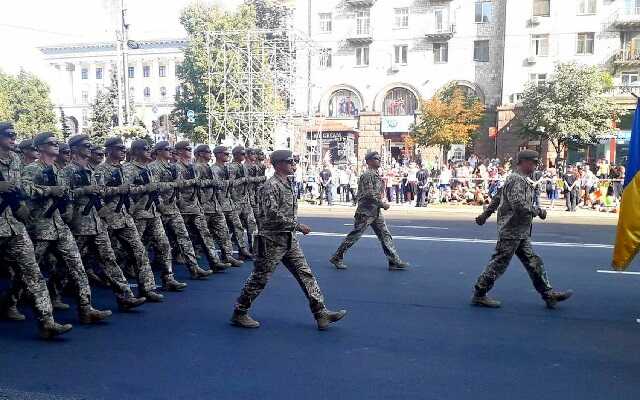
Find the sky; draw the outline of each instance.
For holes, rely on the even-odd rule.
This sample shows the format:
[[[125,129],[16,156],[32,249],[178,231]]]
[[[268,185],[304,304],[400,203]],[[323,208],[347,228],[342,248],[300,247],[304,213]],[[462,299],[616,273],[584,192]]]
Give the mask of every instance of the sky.
[[[47,66],[37,48],[45,45],[115,40],[114,28],[119,21],[119,8],[122,0],[0,0],[2,11],[0,15],[0,70],[10,73],[17,73],[21,68],[42,76],[47,74]],[[243,0],[124,0],[130,26],[130,39],[173,38],[187,36],[178,21],[180,10],[192,2],[213,3],[227,9],[232,9],[238,6]]]

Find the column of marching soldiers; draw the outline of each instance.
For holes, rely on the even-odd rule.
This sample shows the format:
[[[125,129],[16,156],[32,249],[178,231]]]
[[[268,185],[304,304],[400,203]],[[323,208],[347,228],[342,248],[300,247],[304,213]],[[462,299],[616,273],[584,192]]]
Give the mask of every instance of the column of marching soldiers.
[[[39,333],[42,338],[51,338],[71,330],[71,324],[59,324],[54,319],[52,311],[70,309],[63,301],[63,293],[72,294],[76,300],[80,323],[89,324],[106,319],[112,314],[110,310],[98,310],[92,304],[90,283],[111,288],[121,311],[129,310],[148,302],[163,302],[164,296],[158,290],[151,263],[160,268],[162,290],[180,292],[188,285],[175,279],[173,260],[186,266],[192,279],[203,279],[254,258],[252,238],[256,232],[256,188],[266,180],[263,150],[240,147],[233,148],[233,162],[228,147],[200,145],[193,150],[189,142],[181,141],[172,146],[166,141],[157,142],[152,148],[143,140],[134,140],[128,150],[120,137],[108,138],[102,147],[93,146],[87,135],[74,135],[65,143],[59,143],[53,133],[45,132],[21,143],[11,152],[16,135],[11,123],[0,123],[0,246],[10,265],[11,285],[3,297],[0,305],[3,318],[25,320],[17,306],[22,297],[30,297],[39,323]],[[210,268],[205,270],[198,265],[196,248],[202,250]],[[138,295],[132,292],[125,276],[136,279]],[[45,281],[40,268],[47,268],[50,277]],[[234,258],[234,242],[238,249],[238,259]],[[217,255],[215,243],[219,246],[221,257]]]

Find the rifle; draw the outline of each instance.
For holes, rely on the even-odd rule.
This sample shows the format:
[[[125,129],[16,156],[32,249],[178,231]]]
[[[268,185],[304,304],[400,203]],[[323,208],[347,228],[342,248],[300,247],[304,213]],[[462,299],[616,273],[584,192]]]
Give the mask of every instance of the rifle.
[[[148,200],[145,206],[145,211],[148,211],[151,207],[152,204],[156,204],[156,208],[160,204],[159,197],[159,190],[148,193]],[[142,182],[136,184],[145,185],[149,185],[151,182],[151,178],[148,169],[143,169],[140,173],[137,182]]]
[[[100,196],[95,194],[86,195],[89,199],[89,201],[85,206],[82,213],[83,216],[86,216],[90,214],[92,208],[95,208],[98,212],[102,207],[102,202]],[[84,169],[76,172],[76,182],[78,186],[82,187],[91,185],[90,175],[91,171]]]
[[[121,168],[117,168],[112,171],[111,181],[106,186],[114,187],[118,187],[124,185],[123,180],[122,173],[120,169]],[[130,198],[129,194],[119,194],[119,200],[117,204],[115,209],[116,213],[120,213],[124,205],[128,211],[130,207]]]
[[[194,167],[191,163],[190,165],[187,166],[187,178],[188,180],[192,180],[196,179],[196,175]],[[191,197],[190,201],[193,201],[197,195],[199,201],[201,201],[200,194],[200,188],[197,184],[195,187],[194,185],[194,191]]]
[[[71,204],[71,199],[69,195],[65,194],[64,196],[55,199],[53,203],[45,213],[44,216],[47,218],[51,218],[57,209],[62,214],[65,212],[68,205]],[[49,166],[43,170],[43,182],[45,186],[57,186],[57,177],[54,171],[53,166]]]
[[[177,166],[174,164],[170,164],[169,169],[171,175],[174,182],[177,182],[178,176]],[[176,187],[168,201],[169,201],[169,203],[173,202],[175,198],[176,199],[179,200],[179,197],[180,193],[178,188]]]
[[[6,193],[1,194],[0,197],[2,201],[0,204],[0,214],[2,214],[7,207],[10,207],[15,217],[15,215],[20,206],[20,202],[24,199],[22,195],[18,190],[14,192]],[[0,170],[0,181],[6,181],[4,176]]]

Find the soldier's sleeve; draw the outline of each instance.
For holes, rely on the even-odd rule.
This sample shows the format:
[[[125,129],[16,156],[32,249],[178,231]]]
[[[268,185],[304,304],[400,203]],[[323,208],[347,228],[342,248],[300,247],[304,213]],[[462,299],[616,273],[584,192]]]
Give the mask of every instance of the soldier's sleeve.
[[[228,165],[230,180],[232,181],[232,185],[240,185],[247,182],[248,177],[242,177],[240,173],[240,170],[241,166],[240,166],[235,163],[231,163]]]
[[[487,216],[487,218],[489,217],[496,212],[501,202],[502,188],[499,188],[497,192],[491,199],[491,201],[484,211],[483,214]]]
[[[38,199],[45,198],[50,196],[50,190],[48,186],[42,185],[38,183],[41,182],[41,177],[42,173],[40,168],[36,165],[31,164],[31,165],[26,166],[21,177],[21,182],[22,188],[27,196],[35,200]]]
[[[523,179],[510,179],[502,189],[510,203],[514,212],[522,214],[529,214],[536,215],[533,205],[528,203],[525,195],[528,183]]]
[[[136,184],[136,180],[139,174],[137,170],[134,166],[130,166],[126,164],[122,166],[123,183],[131,185],[131,194],[138,194],[147,193],[151,191],[148,185],[142,185]]]
[[[285,231],[292,230],[299,230],[299,224],[295,218],[291,218],[283,214],[280,210],[280,197],[276,188],[271,185],[265,185],[261,190],[259,199],[261,207],[261,209],[265,219],[275,222]]]
[[[254,165],[253,165],[248,168],[247,169],[247,182],[252,183],[261,183],[266,181],[266,176],[260,176],[258,172],[258,167]]]
[[[224,180],[222,174],[221,176],[222,170],[218,167],[216,166],[211,168],[212,170],[213,177],[219,181],[220,187],[222,190],[226,190],[231,184],[231,180]]]
[[[362,198],[368,199],[380,208],[383,208],[383,203],[381,198],[381,194],[376,191],[375,187],[376,187],[374,179],[376,179],[374,175],[367,173],[363,173],[360,178],[358,188],[358,195]]]

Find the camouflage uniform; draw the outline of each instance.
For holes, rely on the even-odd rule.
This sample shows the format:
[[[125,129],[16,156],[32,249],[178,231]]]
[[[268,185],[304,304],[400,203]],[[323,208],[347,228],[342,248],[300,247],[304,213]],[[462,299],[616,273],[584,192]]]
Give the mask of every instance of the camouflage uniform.
[[[34,244],[36,259],[40,262],[49,250],[53,251],[61,258],[74,287],[78,300],[78,304],[82,307],[89,307],[91,303],[91,292],[78,247],[69,228],[63,220],[59,208],[54,209],[52,214],[48,217],[47,213],[58,200],[50,196],[49,182],[45,182],[45,170],[51,167],[57,186],[63,186],[64,182],[59,175],[58,169],[54,164],[50,167],[38,160],[26,167],[22,176],[22,185],[29,199],[28,204],[31,211],[31,217],[32,221],[28,228]]]
[[[401,262],[392,238],[381,211],[384,205],[382,198],[385,186],[377,170],[369,168],[360,176],[358,185],[357,200],[358,204],[354,218],[354,228],[347,236],[337,250],[334,257],[342,259],[347,250],[359,240],[370,225],[381,243],[384,252],[391,264],[396,264]]]
[[[124,176],[121,165],[114,165],[106,161],[96,168],[96,175],[106,186],[103,206],[99,213],[106,225],[113,246],[117,241],[126,250],[129,256],[134,262],[134,269],[141,295],[151,292],[156,288],[156,284],[152,269],[145,249],[133,218],[129,213],[130,200],[129,195],[138,192],[141,188],[132,188],[124,182]]]
[[[540,214],[540,209],[534,206],[534,187],[527,182],[526,177],[518,173],[512,173],[506,180],[502,190],[498,211],[498,233],[499,237],[495,252],[485,270],[479,277],[475,286],[476,296],[481,297],[490,291],[499,277],[505,272],[514,254],[520,259],[528,273],[536,290],[544,297],[553,291],[543,265],[542,259],[533,252],[530,237],[532,225],[532,219]]]
[[[257,226],[253,211],[249,201],[249,187],[256,183],[264,181],[264,177],[250,177],[247,166],[242,163],[232,161],[228,167],[230,179],[234,181],[230,192],[235,208],[243,227],[247,233],[247,242],[249,251],[253,251],[252,247],[253,237],[257,231]]]
[[[225,189],[216,192],[216,196],[222,208],[227,224],[231,230],[231,233],[239,248],[246,248],[247,246],[244,236],[243,227],[231,196],[232,187],[235,182],[231,177],[228,165],[220,165],[216,163],[211,166],[214,175],[221,183]]]
[[[309,301],[311,311],[315,314],[325,309],[323,295],[302,251],[295,232],[301,230],[297,221],[297,201],[292,184],[288,179],[275,175],[264,184],[259,193],[260,209],[259,218],[261,222],[260,229],[256,236],[256,259],[254,263],[254,270],[247,280],[240,296],[237,300],[236,310],[246,313],[257,296],[261,293],[278,264],[282,262],[295,278],[304,292]]]
[[[255,181],[248,186],[248,193],[249,203],[253,211],[256,218],[256,223],[259,224],[257,217],[259,210],[257,195],[261,187],[266,179],[266,168],[264,164],[260,162],[257,162],[248,166],[248,175],[252,178],[262,178],[262,181]]]
[[[16,303],[19,297],[18,289],[24,287],[33,303],[34,311],[40,323],[53,322],[52,306],[47,287],[46,282],[38,266],[34,252],[33,244],[22,222],[17,220],[11,206],[7,206],[0,214],[0,249],[6,261],[12,265],[15,279],[9,301]],[[0,158],[0,171],[4,179],[20,186],[21,168],[18,156],[10,152],[8,158]]]

